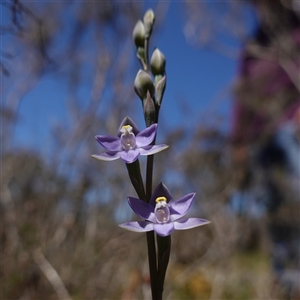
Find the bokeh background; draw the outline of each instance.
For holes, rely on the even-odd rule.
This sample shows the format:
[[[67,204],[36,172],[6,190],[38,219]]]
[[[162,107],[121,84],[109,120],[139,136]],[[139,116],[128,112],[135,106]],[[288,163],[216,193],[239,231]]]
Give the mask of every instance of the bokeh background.
[[[110,163],[93,160],[90,155],[104,151],[94,138],[96,134],[115,134],[121,121],[128,114],[142,129],[144,125],[141,103],[133,90],[133,82],[139,67],[131,30],[149,7],[155,11],[156,21],[150,43],[150,50],[157,46],[167,58],[167,86],[161,110],[157,143],[167,143],[171,148],[155,156],[154,185],[163,181],[176,199],[189,192],[198,193],[190,215],[211,219],[211,225],[172,234],[172,252],[164,292],[165,299],[300,299],[299,246],[300,180],[299,144],[300,104],[300,4],[298,0],[190,1],[37,1],[3,0],[1,4],[1,231],[1,296],[2,300],[19,299],[150,299],[150,293],[145,235],[124,231],[116,225],[134,218],[125,197],[135,195],[122,160]],[[142,157],[141,166],[143,171],[145,162]]]

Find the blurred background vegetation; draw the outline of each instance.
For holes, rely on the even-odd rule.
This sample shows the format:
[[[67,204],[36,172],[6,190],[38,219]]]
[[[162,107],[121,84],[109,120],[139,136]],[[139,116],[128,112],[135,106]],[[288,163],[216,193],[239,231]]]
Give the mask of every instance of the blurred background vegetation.
[[[145,12],[145,3],[133,1],[64,1],[32,2],[16,0],[0,2],[4,22],[1,26],[2,45],[0,66],[2,74],[1,129],[1,299],[149,299],[149,279],[144,235],[124,231],[116,225],[133,217],[127,207],[125,199],[127,195],[135,195],[121,161],[107,164],[93,160],[89,155],[102,151],[94,139],[95,134],[114,133],[126,114],[135,119],[142,113],[133,90],[133,81],[139,67],[132,54],[135,50],[131,40],[132,28]],[[170,130],[161,129],[160,140],[169,145],[168,155],[160,154],[155,157],[154,184],[164,179],[175,198],[194,190],[197,194],[193,215],[212,220],[211,224],[202,228],[173,233],[170,267],[167,274],[164,295],[166,299],[299,299],[299,148],[300,100],[299,57],[300,52],[299,1],[287,0],[219,1],[180,1],[186,19],[182,20],[182,30],[193,47],[204,48],[239,61],[240,69],[231,88],[231,116],[228,122],[233,124],[228,133],[218,123],[219,116],[210,111],[208,117],[215,125],[194,124],[194,131],[187,129],[182,122]],[[42,79],[50,77],[54,80],[65,82],[64,101],[59,109],[63,114],[51,128],[43,144],[33,149],[20,147],[15,138],[17,128],[26,127],[19,107],[27,94],[34,92]],[[159,30],[168,14],[170,2],[159,1],[152,3],[156,16],[155,32]],[[257,15],[257,30],[249,37],[243,11],[251,8]],[[224,36],[238,40],[244,49],[233,49]],[[82,90],[89,86],[89,98],[82,100]],[[33,128],[31,134],[33,138],[41,128]],[[39,118],[34,112],[31,118]]]

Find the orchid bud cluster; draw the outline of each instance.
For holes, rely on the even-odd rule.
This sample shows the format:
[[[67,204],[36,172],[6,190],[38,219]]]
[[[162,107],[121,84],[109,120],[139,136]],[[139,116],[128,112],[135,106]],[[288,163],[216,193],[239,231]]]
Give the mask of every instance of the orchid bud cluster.
[[[143,21],[139,20],[136,24],[133,31],[133,40],[137,49],[137,56],[144,70],[139,70],[134,81],[134,88],[136,93],[142,101],[144,114],[147,126],[151,125],[152,123],[157,122],[159,110],[161,105],[166,85],[166,74],[165,70],[166,66],[166,60],[164,55],[157,47],[153,52],[151,56],[150,65],[148,61],[148,53],[149,41],[154,23],[155,19],[154,12],[150,9],[144,15]],[[154,80],[151,79],[150,70],[154,78]]]
[[[166,84],[166,60],[164,54],[157,48],[153,51],[149,64],[148,55],[149,42],[155,19],[154,10],[148,10],[144,16],[143,21],[139,20],[136,24],[133,31],[133,40],[137,49],[137,56],[143,69],[139,70],[134,81],[134,90],[142,102],[144,116],[146,128],[140,131],[131,118],[125,117],[121,123],[116,136],[106,135],[96,135],[96,139],[105,150],[104,153],[91,155],[93,158],[104,161],[112,161],[120,158],[125,162],[131,182],[139,198],[127,197],[128,204],[137,215],[143,219],[141,221],[127,222],[118,226],[131,231],[147,233],[147,245],[149,262],[152,299],[158,300],[162,299],[163,286],[171,249],[171,233],[175,230],[184,230],[208,224],[208,220],[197,218],[183,218],[190,208],[195,198],[195,193],[190,193],[175,201],[165,184],[160,183],[152,194],[153,160],[154,155],[168,148],[165,144],[156,145],[155,143],[158,126],[158,119]],[[146,185],[142,179],[139,162],[139,156],[147,156]]]

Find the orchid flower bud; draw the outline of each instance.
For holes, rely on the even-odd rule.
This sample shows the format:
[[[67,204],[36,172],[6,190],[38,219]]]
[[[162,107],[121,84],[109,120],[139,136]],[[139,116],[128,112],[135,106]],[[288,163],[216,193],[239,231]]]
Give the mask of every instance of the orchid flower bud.
[[[148,90],[147,95],[147,96],[143,103],[144,117],[147,128],[148,127],[157,122],[156,117],[156,111],[154,102]]]
[[[164,54],[157,48],[156,48],[153,53],[151,57],[150,64],[152,73],[154,76],[159,75],[163,75],[165,72],[166,60]]]
[[[156,102],[159,107],[161,106],[162,101],[166,85],[166,75],[162,76],[161,75],[157,75],[155,78],[155,83],[156,81],[155,88]]]
[[[132,36],[135,44],[137,48],[142,47],[143,49],[144,45],[145,33],[145,28],[143,23],[140,19],[136,24],[133,30]]]
[[[146,72],[140,69],[136,76],[134,83],[134,89],[136,93],[140,98],[142,100],[144,100],[147,96],[147,95],[148,90],[152,99],[154,96],[154,91],[155,89],[152,80],[151,76]]]
[[[152,30],[155,19],[155,17],[154,13],[152,9],[149,9],[145,14],[143,19],[145,28],[145,37],[148,38],[150,37]]]

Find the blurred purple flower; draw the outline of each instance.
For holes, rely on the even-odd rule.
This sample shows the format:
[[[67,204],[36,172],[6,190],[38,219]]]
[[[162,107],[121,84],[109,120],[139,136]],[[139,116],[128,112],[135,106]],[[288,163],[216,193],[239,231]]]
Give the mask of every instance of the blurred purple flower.
[[[194,199],[195,193],[188,194],[176,201],[174,201],[167,187],[162,183],[160,183],[153,193],[149,203],[143,201],[132,197],[128,197],[128,202],[134,212],[146,221],[142,221],[130,222],[119,225],[121,227],[128,230],[136,232],[145,232],[154,230],[159,236],[168,236],[175,230],[183,230],[196,227],[210,223],[208,220],[197,218],[187,218],[179,219],[188,212]]]
[[[118,131],[118,136],[98,135],[94,138],[108,151],[98,155],[92,155],[92,157],[99,160],[110,161],[120,158],[127,163],[132,163],[137,160],[139,155],[151,155],[159,152],[169,147],[165,144],[159,145],[151,145],[151,144],[155,138],[157,130],[157,124],[153,124],[142,131],[140,131],[132,120],[127,116],[122,122]]]

